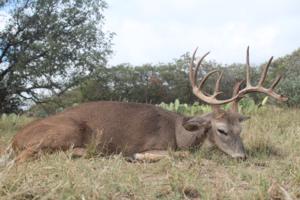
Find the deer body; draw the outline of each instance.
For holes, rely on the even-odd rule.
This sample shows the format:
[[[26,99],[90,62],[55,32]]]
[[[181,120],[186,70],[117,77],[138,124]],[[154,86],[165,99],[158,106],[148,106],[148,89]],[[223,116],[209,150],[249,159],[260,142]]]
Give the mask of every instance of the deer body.
[[[85,148],[92,140],[97,139],[98,147],[105,154],[121,153],[126,156],[132,156],[136,153],[146,152],[154,150],[183,149],[187,149],[194,146],[200,146],[206,137],[209,130],[209,119],[203,118],[202,123],[198,125],[197,131],[188,131],[183,125],[187,126],[189,118],[179,115],[179,114],[167,111],[155,106],[146,104],[115,102],[104,101],[102,102],[96,102],[86,103],[50,117],[33,122],[24,127],[13,139],[12,144],[13,149],[18,152],[27,151],[25,155],[43,150],[53,151],[58,150],[66,150],[72,148]],[[100,138],[95,137],[96,134],[101,134]]]

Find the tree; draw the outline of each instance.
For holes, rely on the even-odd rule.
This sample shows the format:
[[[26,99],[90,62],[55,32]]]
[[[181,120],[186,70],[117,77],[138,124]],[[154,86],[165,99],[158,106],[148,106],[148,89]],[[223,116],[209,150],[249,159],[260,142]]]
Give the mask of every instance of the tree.
[[[289,98],[287,102],[288,106],[295,106],[299,107],[300,103],[300,78],[299,80],[300,74],[300,48],[299,48],[290,54],[277,59],[274,61],[272,70],[270,74],[273,80],[275,78],[277,74],[282,74],[283,76],[283,80],[279,83],[278,88],[278,89],[282,95],[283,94]]]
[[[9,0],[0,0],[0,7],[1,7]]]
[[[103,11],[106,7],[106,3],[102,0],[9,0],[7,1],[2,1],[2,9],[7,5],[14,8],[10,11],[11,19],[6,26],[5,29],[0,31],[0,113],[17,111],[24,101],[29,99],[37,103],[42,103],[45,96],[60,95],[97,72],[106,65],[106,58],[111,52],[111,41],[113,34],[103,32],[104,18]]]

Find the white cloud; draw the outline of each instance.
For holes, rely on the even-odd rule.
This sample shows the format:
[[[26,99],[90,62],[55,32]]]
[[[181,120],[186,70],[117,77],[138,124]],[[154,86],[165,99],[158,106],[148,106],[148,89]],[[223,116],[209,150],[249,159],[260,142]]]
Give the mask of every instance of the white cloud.
[[[4,30],[2,29],[4,28],[6,24],[9,19],[9,15],[6,11],[0,10],[0,30]]]
[[[197,46],[199,46],[199,54],[203,53],[209,50],[212,52],[209,58],[223,63],[244,62],[246,45],[250,45],[251,49],[251,58],[254,63],[260,63],[266,61],[272,54],[276,57],[286,54],[300,47],[300,14],[297,8],[300,8],[300,2],[296,0],[284,0],[246,1],[230,0],[226,1],[208,0],[196,1],[198,0],[154,0],[150,1],[144,0],[130,0],[126,1],[108,0],[110,7],[106,14],[108,29],[117,33],[117,35],[114,40],[115,46],[114,45],[115,54],[110,63],[115,64],[125,62],[129,62],[137,65],[145,63],[169,62],[186,52],[191,51]]]

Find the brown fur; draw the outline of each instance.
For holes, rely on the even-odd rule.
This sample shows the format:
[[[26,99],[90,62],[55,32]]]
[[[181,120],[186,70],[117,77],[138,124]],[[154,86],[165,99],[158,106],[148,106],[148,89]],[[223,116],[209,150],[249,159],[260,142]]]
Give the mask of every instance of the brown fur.
[[[86,103],[50,117],[32,122],[26,126],[15,135],[12,143],[14,150],[18,152],[34,148],[35,151],[44,150],[66,150],[72,147],[85,147],[90,141],[96,133],[102,131],[101,141],[99,143],[99,148],[108,154],[121,152],[125,155],[131,155],[134,153],[155,149],[156,150],[171,148],[176,149],[175,132],[175,120],[182,117],[176,114],[162,110],[163,109],[151,105],[132,103],[108,102],[93,102],[91,103]]]

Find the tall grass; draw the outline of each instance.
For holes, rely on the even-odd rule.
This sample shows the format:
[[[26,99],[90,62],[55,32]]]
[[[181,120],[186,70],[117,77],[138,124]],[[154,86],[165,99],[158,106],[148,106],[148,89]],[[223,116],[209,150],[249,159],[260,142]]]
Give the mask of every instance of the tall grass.
[[[11,138],[14,133],[23,126],[33,120],[33,118],[25,117],[27,116],[22,116],[14,114],[9,114],[11,115],[2,114],[4,115],[0,116],[0,153],[2,152],[8,142]]]
[[[294,199],[300,199],[300,110],[285,109],[273,107],[266,107],[251,112],[251,119],[246,122],[243,127],[243,137],[249,158],[245,161],[234,160],[216,149],[205,146],[194,152],[190,152],[184,156],[176,156],[176,152],[170,152],[170,157],[155,163],[131,163],[127,161],[120,155],[105,157],[96,156],[88,158],[71,159],[71,152],[59,152],[52,154],[46,154],[37,159],[14,167],[7,171],[0,167],[0,172],[5,172],[0,182],[0,199],[127,199],[248,199],[284,199],[284,195],[280,188],[281,187]],[[32,119],[20,116],[7,116],[0,119],[1,140],[6,143],[21,126]]]

